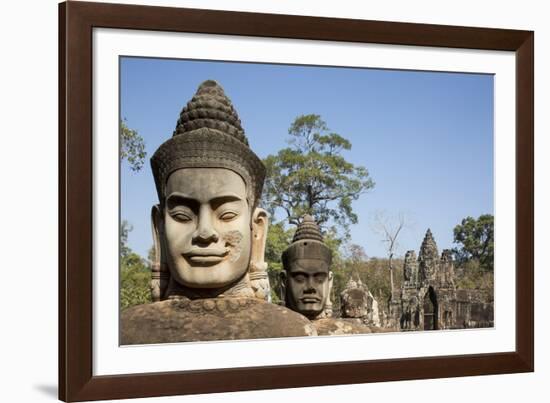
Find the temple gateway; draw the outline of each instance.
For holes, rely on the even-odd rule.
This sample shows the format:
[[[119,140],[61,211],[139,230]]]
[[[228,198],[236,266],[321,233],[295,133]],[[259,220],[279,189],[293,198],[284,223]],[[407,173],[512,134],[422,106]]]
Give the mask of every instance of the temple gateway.
[[[389,308],[391,320],[391,326],[401,330],[432,330],[492,327],[494,318],[492,299],[479,290],[457,289],[455,283],[455,270],[451,250],[444,249],[439,257],[437,245],[429,228],[420,247],[418,259],[414,250],[406,251],[403,270],[403,287],[389,300]]]

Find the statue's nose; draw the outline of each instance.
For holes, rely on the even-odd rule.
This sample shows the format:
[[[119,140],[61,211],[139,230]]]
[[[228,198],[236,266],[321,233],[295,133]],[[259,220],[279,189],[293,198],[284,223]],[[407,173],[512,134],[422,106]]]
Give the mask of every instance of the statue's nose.
[[[193,242],[198,243],[214,243],[218,241],[219,237],[213,226],[211,215],[207,208],[202,207],[200,211],[199,216],[198,224],[197,228],[193,234]]]
[[[316,293],[316,289],[313,284],[313,280],[310,278],[309,277],[306,284],[306,288],[304,292],[304,293],[311,294],[312,294]]]

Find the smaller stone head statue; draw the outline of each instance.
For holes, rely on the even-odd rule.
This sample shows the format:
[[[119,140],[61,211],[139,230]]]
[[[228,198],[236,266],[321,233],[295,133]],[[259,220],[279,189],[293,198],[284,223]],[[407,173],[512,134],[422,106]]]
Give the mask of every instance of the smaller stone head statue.
[[[347,318],[362,318],[367,317],[369,309],[369,297],[368,292],[361,282],[357,282],[351,278],[350,278],[345,288],[341,294],[341,301],[342,317]]]
[[[305,215],[294,236],[292,243],[282,254],[282,259],[284,270],[282,274],[282,280],[285,303],[287,307],[302,314],[310,319],[314,319],[329,316],[331,312],[330,293],[332,286],[332,273],[330,269],[332,258],[331,250],[324,244],[321,232],[318,226],[310,215]]]

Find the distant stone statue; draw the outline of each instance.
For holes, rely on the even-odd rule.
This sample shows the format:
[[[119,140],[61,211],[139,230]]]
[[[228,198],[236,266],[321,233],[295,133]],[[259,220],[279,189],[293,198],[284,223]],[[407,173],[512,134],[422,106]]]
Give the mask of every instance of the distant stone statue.
[[[360,279],[356,281],[351,278],[350,279],[340,296],[341,300],[341,305],[342,317],[347,318],[357,318],[362,320],[366,324],[370,326],[381,327],[380,314],[377,301],[367,287]]]
[[[153,266],[152,295],[156,302],[129,308],[121,313],[121,344],[135,344],[316,335],[315,329],[305,317],[288,309],[268,302],[269,290],[264,252],[269,220],[265,211],[257,207],[265,176],[265,166],[251,150],[237,114],[222,88],[214,81],[209,80],[201,84],[196,94],[182,111],[172,138],[161,145],[150,159],[160,204],[152,208],[152,219],[156,260]]]
[[[333,275],[330,269],[332,258],[332,252],[323,242],[323,237],[318,226],[310,215],[305,215],[294,236],[292,243],[282,254],[282,259],[284,270],[282,274],[282,280],[284,291],[285,305],[291,309],[304,315],[310,319],[316,328],[319,335],[355,334],[370,333],[370,329],[359,321],[336,318],[332,318],[332,304],[329,299],[332,287]]]

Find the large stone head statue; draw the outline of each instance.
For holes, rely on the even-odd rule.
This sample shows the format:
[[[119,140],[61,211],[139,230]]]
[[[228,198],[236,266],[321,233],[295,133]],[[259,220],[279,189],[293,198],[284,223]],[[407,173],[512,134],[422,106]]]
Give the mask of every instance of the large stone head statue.
[[[257,208],[265,176],[265,168],[262,162],[250,149],[239,119],[233,106],[218,83],[210,80],[202,83],[194,96],[182,110],[172,137],[160,146],[150,160],[160,204],[153,207],[152,214],[153,231],[157,259],[154,265],[152,288],[154,300],[161,300],[173,295],[182,295],[192,298],[231,295],[268,297],[268,287],[266,265],[263,260],[267,229],[267,216],[264,210]]]
[[[284,288],[286,306],[302,314],[311,319],[319,318],[330,315],[331,306],[330,299],[330,293],[332,286],[332,273],[330,269],[332,258],[331,250],[325,245],[319,228],[311,216],[306,215],[295,233],[292,244],[283,252],[282,259],[284,270],[282,277]]]

